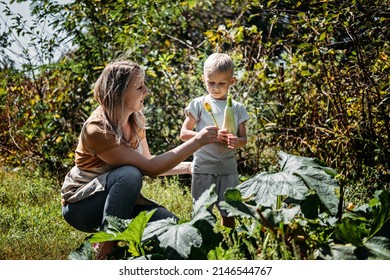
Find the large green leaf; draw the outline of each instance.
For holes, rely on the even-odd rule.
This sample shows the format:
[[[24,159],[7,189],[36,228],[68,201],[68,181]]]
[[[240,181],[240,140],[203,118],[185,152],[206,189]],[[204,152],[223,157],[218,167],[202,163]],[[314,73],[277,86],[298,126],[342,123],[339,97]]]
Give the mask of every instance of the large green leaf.
[[[390,239],[390,234],[388,229],[390,225],[390,212],[389,199],[390,193],[387,191],[376,191],[374,197],[374,198],[370,200],[369,204],[357,208],[351,211],[347,212],[343,215],[341,223],[336,226],[335,232],[336,236],[345,242],[354,244],[356,246],[361,246],[363,243],[368,241],[375,236],[383,236]]]
[[[237,187],[240,191],[245,199],[252,197],[256,202],[256,203],[266,207],[275,207],[278,195],[282,195],[287,196],[299,200],[304,200],[308,193],[308,189],[302,180],[298,177],[290,173],[285,172],[271,173],[265,173],[265,172],[257,175],[241,184]]]
[[[380,231],[384,224],[385,225],[390,219],[390,192],[386,191],[379,191],[375,192],[374,197],[369,203],[370,206],[372,210],[372,213],[373,217],[371,221],[371,227],[370,236],[373,236]],[[386,236],[390,238],[390,232],[387,232]]]
[[[92,260],[94,251],[91,243],[87,242],[84,242],[79,248],[71,252],[68,257],[69,260]]]
[[[355,246],[351,244],[342,245],[338,244],[332,244],[328,247],[322,247],[318,249],[315,253],[317,259],[326,260],[355,260],[357,259],[356,252],[356,246]]]
[[[337,181],[333,177],[336,172],[332,169],[326,166],[316,159],[296,156],[287,154],[283,152],[279,152],[281,171],[276,173],[261,173],[241,184],[237,187],[243,195],[244,199],[252,197],[256,203],[266,207],[275,207],[278,196],[285,196],[300,201],[304,201],[310,194],[316,194],[324,207],[332,215],[336,215],[338,210],[338,198],[336,194],[338,187]]]
[[[390,260],[390,239],[383,237],[374,237],[367,242],[360,246],[356,246],[349,243],[344,245],[340,244],[330,244],[330,246],[326,248],[321,248],[317,253],[317,258],[321,259],[334,260],[357,260],[355,259],[364,260]]]
[[[244,218],[255,218],[257,221],[260,217],[258,212],[262,210],[244,201],[240,192],[235,189],[225,191],[225,200],[220,203],[221,208],[227,211],[230,216],[238,216]],[[295,205],[290,208],[272,209],[266,209],[260,213],[267,221],[267,222],[273,226],[278,226],[281,222],[287,224],[299,214],[301,213],[301,209],[300,205]]]
[[[322,258],[333,259],[337,258],[346,259],[390,259],[390,224],[389,201],[390,192],[386,191],[376,191],[373,199],[371,199],[368,205],[364,205],[345,213],[342,218],[341,222],[335,227],[335,242],[345,243],[343,244],[331,244],[326,252],[322,251]]]
[[[279,226],[280,223],[288,224],[292,220],[300,213],[301,209],[300,205],[296,205],[291,208],[287,208],[277,209],[276,210],[272,209],[264,209],[266,210],[262,212],[263,217],[267,220],[268,223],[275,227]]]
[[[214,226],[216,219],[210,210],[209,210],[212,205],[217,202],[218,196],[215,191],[215,184],[213,184],[208,190],[204,192],[194,204],[192,213],[192,217],[191,224],[193,225],[197,223],[198,221],[203,220],[207,221],[210,225]]]
[[[373,259],[390,260],[390,240],[389,238],[381,237],[374,237],[365,243],[365,245],[368,249],[370,253],[369,259]]]
[[[198,229],[202,237],[202,246],[198,249],[194,248],[194,249],[191,253],[191,259],[206,259],[209,251],[217,246],[221,242],[223,238],[222,234],[214,231],[214,227],[217,219],[211,210],[213,210],[211,206],[215,204],[218,197],[215,191],[215,185],[212,185],[207,191],[203,193],[199,199],[194,203],[192,215],[192,220],[188,223]]]
[[[289,172],[301,178],[308,188],[315,191],[322,203],[322,205],[326,207],[330,214],[336,216],[338,209],[338,198],[336,194],[339,188],[337,181],[334,178],[337,172],[320,161],[318,159],[291,155],[281,151],[278,154],[281,159],[280,163],[284,172]]]
[[[191,251],[191,247],[200,247],[202,243],[202,238],[200,232],[194,227],[188,223],[178,224],[173,218],[168,218],[168,219],[152,222],[146,227],[145,232],[143,239],[146,240],[153,238],[155,235],[158,239],[161,247],[166,249],[170,248],[177,252],[182,258],[187,258]]]
[[[367,229],[367,224],[348,218],[343,218],[345,219],[342,219],[341,223],[336,226],[335,230],[335,234],[338,239],[342,240],[346,243],[350,243],[356,246],[362,246],[363,244],[363,238],[367,236],[368,234],[369,229]]]
[[[310,167],[320,170],[324,172],[333,178],[333,177],[337,175],[337,172],[333,169],[327,166],[322,162],[319,160],[315,158],[297,156],[286,153],[282,151],[278,151],[278,155],[280,159],[279,163],[281,167],[282,171],[288,171],[292,172]]]
[[[154,213],[156,211],[154,210],[147,212],[148,211],[143,211],[137,216],[133,219],[129,221],[126,229],[122,232],[118,231],[118,228],[110,226],[107,227],[106,231],[99,232],[95,234],[90,238],[89,242],[93,243],[94,242],[119,241],[124,241],[128,243],[129,248],[129,252],[134,256],[139,256],[143,254],[141,246],[142,238],[144,230],[148,222]],[[114,220],[110,220],[115,222],[115,217]]]
[[[122,232],[114,230],[108,230],[105,232],[99,232],[93,235],[89,240],[91,243],[95,242],[116,241],[121,241],[134,242],[138,244],[141,244],[142,235],[147,223],[154,213],[155,209],[149,212],[145,211],[140,212],[140,214],[133,219],[129,221],[127,228]]]
[[[192,247],[199,248],[202,244],[202,233],[198,228],[203,227],[205,222],[211,226],[214,226],[216,219],[209,209],[217,200],[217,195],[214,190],[216,185],[212,185],[209,190],[205,191],[201,196],[194,204],[192,216],[192,220],[190,222],[179,224],[173,219],[167,219],[154,222],[151,223],[146,227],[143,239],[146,240],[151,239],[156,236],[159,241],[162,248],[172,249],[183,258],[187,258],[191,252]]]
[[[221,209],[226,210],[228,214],[228,216],[239,216],[243,218],[253,218],[258,219],[259,217],[257,213],[257,209],[255,206],[245,203],[240,192],[236,189],[228,189],[225,193],[225,201],[221,201],[220,204]]]

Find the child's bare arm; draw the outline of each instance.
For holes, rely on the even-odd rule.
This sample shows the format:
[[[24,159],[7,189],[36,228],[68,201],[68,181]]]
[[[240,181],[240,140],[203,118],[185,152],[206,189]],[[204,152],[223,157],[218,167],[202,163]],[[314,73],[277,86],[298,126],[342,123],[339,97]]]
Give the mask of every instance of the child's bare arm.
[[[182,141],[186,141],[190,139],[196,135],[196,131],[194,131],[194,129],[196,122],[195,118],[189,113],[185,119],[182,126],[180,133],[180,138]]]

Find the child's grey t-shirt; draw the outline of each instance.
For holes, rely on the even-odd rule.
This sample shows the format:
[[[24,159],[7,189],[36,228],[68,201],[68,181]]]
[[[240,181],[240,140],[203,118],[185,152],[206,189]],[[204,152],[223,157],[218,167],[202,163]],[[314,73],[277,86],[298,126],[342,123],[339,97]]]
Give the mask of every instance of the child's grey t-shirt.
[[[192,173],[197,174],[211,174],[220,175],[237,174],[237,162],[234,149],[229,149],[226,144],[218,143],[211,143],[203,146],[195,152],[192,167]],[[196,119],[196,131],[199,131],[206,126],[215,126],[213,119],[210,113],[206,111],[203,104],[206,100],[211,105],[213,114],[218,124],[219,128],[222,128],[224,116],[224,112],[227,101],[214,99],[210,96],[204,96],[193,99],[185,109],[186,114],[190,113]],[[232,99],[232,104],[237,128],[242,123],[248,120],[249,116],[244,105]]]

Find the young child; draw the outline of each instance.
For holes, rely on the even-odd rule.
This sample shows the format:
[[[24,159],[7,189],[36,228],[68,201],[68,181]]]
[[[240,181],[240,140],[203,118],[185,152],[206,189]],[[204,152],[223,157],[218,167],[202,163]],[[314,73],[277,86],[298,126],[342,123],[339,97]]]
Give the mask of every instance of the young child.
[[[225,108],[227,104],[227,96],[230,86],[236,82],[234,75],[234,65],[229,55],[221,53],[215,53],[208,57],[204,64],[203,74],[202,78],[205,84],[208,95],[196,98],[185,108],[186,117],[182,126],[180,134],[181,140],[186,141],[190,139],[196,134],[194,127],[198,131],[207,126],[215,126],[213,118],[214,117],[219,128],[217,142],[203,147],[195,152],[191,170],[192,176],[191,194],[194,201],[198,200],[202,193],[210,188],[212,184],[216,184],[216,189],[218,196],[217,206],[222,217],[222,225],[228,227],[233,228],[235,225],[234,217],[227,217],[227,213],[221,210],[218,205],[220,201],[224,200],[224,194],[227,188],[232,188],[238,185],[239,181],[237,167],[237,162],[234,150],[245,146],[247,142],[246,130],[245,123],[249,117],[245,107],[240,103],[233,100],[232,104],[234,111],[235,120],[237,129],[233,134],[228,133],[226,129],[222,129]],[[205,101],[210,104],[213,116],[208,112],[204,106]]]

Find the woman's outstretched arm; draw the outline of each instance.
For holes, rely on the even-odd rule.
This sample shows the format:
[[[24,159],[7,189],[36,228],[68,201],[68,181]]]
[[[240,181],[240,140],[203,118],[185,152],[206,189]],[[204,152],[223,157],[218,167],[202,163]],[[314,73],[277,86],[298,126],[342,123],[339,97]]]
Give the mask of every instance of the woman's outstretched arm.
[[[131,165],[137,167],[143,174],[154,177],[164,173],[172,169],[191,155],[198,149],[204,145],[216,142],[218,129],[213,126],[208,126],[199,131],[194,137],[173,149],[157,156],[148,158],[133,149],[123,145],[121,145],[107,151],[98,154],[97,156],[101,158],[105,162],[113,166]]]

